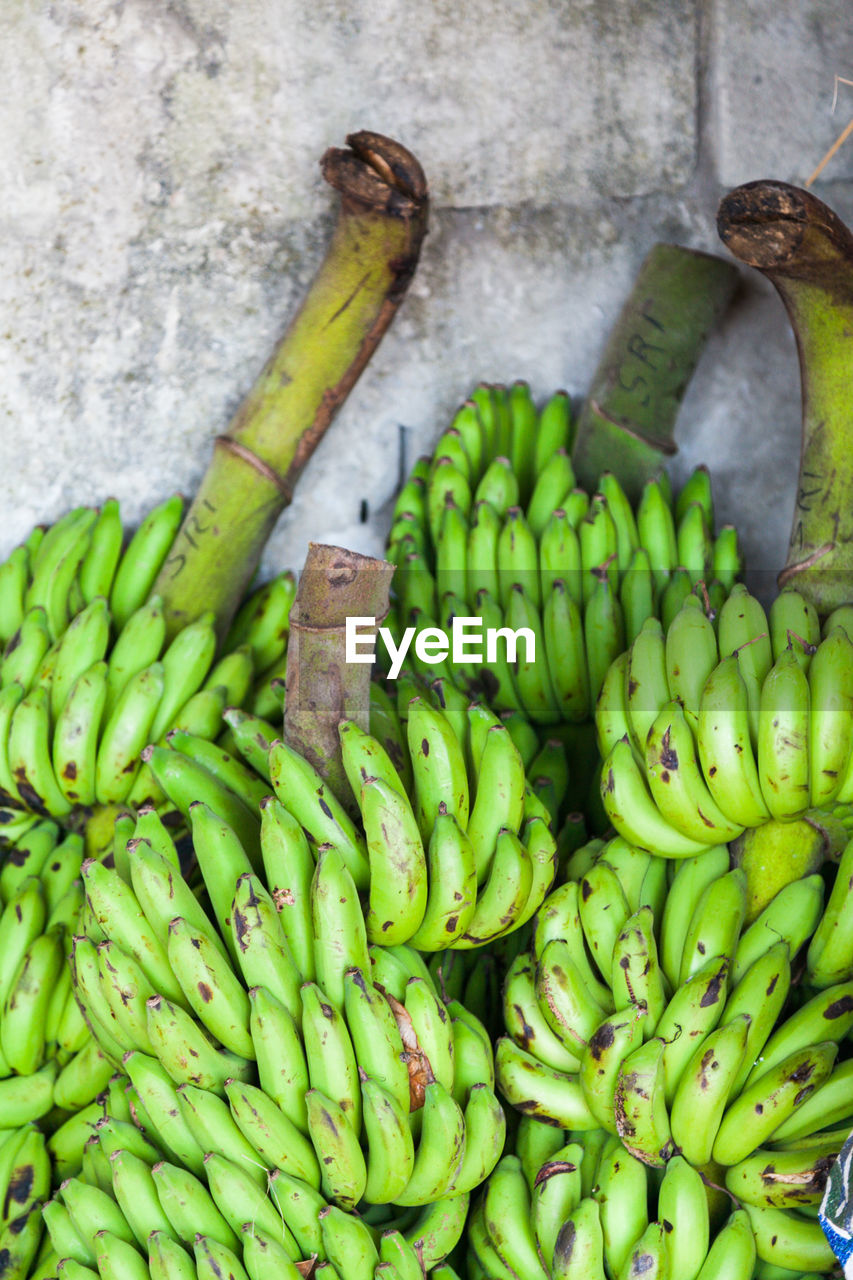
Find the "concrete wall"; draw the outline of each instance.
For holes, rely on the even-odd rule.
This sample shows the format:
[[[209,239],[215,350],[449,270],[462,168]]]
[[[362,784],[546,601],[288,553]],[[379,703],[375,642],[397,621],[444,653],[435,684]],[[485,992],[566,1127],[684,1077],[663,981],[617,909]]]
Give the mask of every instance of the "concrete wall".
[[[611,323],[645,253],[658,238],[722,253],[713,225],[718,198],[732,185],[762,176],[802,183],[853,112],[853,88],[840,85],[838,110],[831,114],[835,75],[853,77],[853,10],[846,0],[434,0],[69,0],[62,4],[5,5],[0,12],[0,228],[0,555],[5,555],[36,521],[53,519],[70,505],[117,496],[130,523],[172,490],[194,491],[211,449],[287,321],[319,261],[334,217],[334,198],[319,178],[318,157],[362,126],[395,135],[421,158],[432,189],[432,219],[421,267],[393,329],[315,456],[268,549],[265,568],[301,565],[309,538],[378,550],[398,472],[399,424],[406,425],[410,458],[427,449],[476,380],[528,379],[540,398],[560,386],[582,396]],[[793,342],[776,295],[754,275],[704,356],[680,416],[677,476],[701,460],[715,471],[720,516],[739,523],[753,568],[772,569],[784,559],[793,501],[799,428],[799,383]],[[853,140],[834,157],[814,189],[848,221],[853,220]],[[372,516],[360,524],[362,499]]]

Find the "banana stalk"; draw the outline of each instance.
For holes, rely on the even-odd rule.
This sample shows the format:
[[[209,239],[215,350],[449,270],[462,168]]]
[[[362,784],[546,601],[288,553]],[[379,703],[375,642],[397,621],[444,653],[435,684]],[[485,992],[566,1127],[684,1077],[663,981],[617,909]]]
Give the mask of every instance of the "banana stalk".
[[[300,309],[225,433],[216,439],[212,461],[152,590],[162,596],[168,631],[171,635],[207,610],[214,610],[221,638],[258,563],[264,545],[281,511],[290,501],[297,478],[392,321],[415,270],[427,224],[428,198],[425,176],[416,158],[393,140],[365,130],[348,136],[349,150],[330,148],[320,162],[324,178],[342,197],[338,220],[325,258]]]
[[[848,497],[853,489],[853,453],[850,449],[850,433],[853,428],[853,402],[850,395],[850,335],[853,330],[853,234],[829,208],[809,192],[781,182],[756,181],[737,188],[722,199],[717,220],[719,235],[732,253],[743,262],[758,269],[772,281],[784,303],[797,340],[802,384],[803,424],[799,479],[792,531],[786,564],[779,576],[779,586],[793,585],[824,615],[850,599],[850,572],[853,567],[853,515]]]
[[[366,732],[369,720],[371,661],[348,661],[346,653],[346,622],[348,617],[375,619],[373,629],[362,623],[359,629],[359,645],[362,649],[388,613],[390,584],[395,565],[341,548],[311,543],[290,616],[290,636],[287,655],[284,727],[286,741],[321,773],[337,796],[354,800],[343,765],[338,727],[342,721],[353,721]]]
[[[579,483],[593,493],[602,471],[614,472],[631,500],[638,501],[644,482],[657,473],[676,449],[672,436],[682,398],[711,330],[730,301],[738,279],[738,271],[719,257],[660,242],[646,256],[631,292],[612,331],[581,410],[572,461]]]

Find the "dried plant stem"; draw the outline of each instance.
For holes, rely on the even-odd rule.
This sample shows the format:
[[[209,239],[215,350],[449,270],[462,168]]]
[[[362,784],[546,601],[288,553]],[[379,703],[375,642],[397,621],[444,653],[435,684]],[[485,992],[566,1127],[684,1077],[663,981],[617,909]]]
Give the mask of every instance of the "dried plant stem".
[[[173,633],[206,610],[215,610],[219,635],[223,634],[259,561],[262,549],[304,466],[389,327],[416,268],[427,222],[428,197],[425,178],[417,160],[402,145],[380,135],[363,131],[348,137],[349,150],[330,149],[322,159],[323,176],[340,194],[339,217],[324,260],[295,318],[225,433],[216,442],[213,459],[153,589],[163,597],[168,629]]]

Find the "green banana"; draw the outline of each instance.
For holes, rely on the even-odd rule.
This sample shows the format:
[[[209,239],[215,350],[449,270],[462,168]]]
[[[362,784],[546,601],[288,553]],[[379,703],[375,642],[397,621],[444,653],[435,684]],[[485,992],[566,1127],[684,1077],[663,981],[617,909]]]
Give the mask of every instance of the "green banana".
[[[394,944],[407,941],[420,927],[426,911],[428,893],[426,856],[414,812],[407,798],[381,778],[367,778],[361,788],[360,799],[370,870],[370,882],[366,926],[368,941],[376,943]]]
[[[512,1155],[505,1155],[498,1163],[487,1184],[484,1206],[484,1224],[492,1245],[506,1266],[519,1276],[528,1276],[537,1280],[547,1280],[548,1275],[540,1260],[532,1222],[530,1197],[519,1159]]]
[[[495,1048],[495,1070],[500,1090],[510,1104],[520,1110],[524,1115],[544,1119],[563,1128],[585,1130],[596,1128],[598,1123],[587,1103],[581,1086],[577,1078],[547,1066],[518,1046],[508,1037],[500,1037]]]
[[[554,1032],[544,1017],[538,1002],[535,983],[536,966],[528,955],[521,953],[511,964],[506,975],[503,992],[503,1021],[505,1029],[519,1047],[555,1070],[572,1073],[580,1071],[583,1056],[573,1053]],[[589,1091],[584,1087],[589,1101]]]
[[[408,940],[416,948],[423,951],[443,951],[464,935],[474,915],[477,899],[477,873],[474,851],[471,842],[443,801],[439,805],[426,853],[427,879],[426,907],[418,927]]]
[[[51,930],[33,940],[23,955],[3,1005],[0,1021],[0,1048],[8,1065],[21,1076],[33,1075],[44,1065],[46,1051],[45,1036],[45,1017],[52,990],[64,962],[61,931]]]
[[[332,844],[337,848],[353,878],[358,889],[366,889],[369,883],[369,867],[363,840],[340,803],[310,764],[282,742],[276,740],[269,752],[270,778],[278,799],[299,822],[314,845]]]
[[[583,1149],[579,1143],[569,1143],[557,1149],[552,1158],[542,1165],[535,1176],[531,1198],[531,1219],[538,1252],[550,1271],[556,1242],[564,1222],[578,1206],[583,1197],[581,1173]]]
[[[332,1099],[346,1117],[356,1134],[360,1131],[361,1117],[361,1093],[355,1052],[343,1013],[327,1000],[322,990],[315,984],[306,983],[301,988],[302,1010],[301,1026],[311,1088]]]
[[[674,1143],[692,1166],[701,1168],[711,1161],[715,1142],[727,1103],[734,1090],[738,1072],[744,1059],[751,1019],[746,1013],[738,1015],[710,1034],[698,1047],[682,1072],[675,1090],[670,1110],[670,1122]]]
[[[464,1114],[450,1092],[437,1080],[428,1078],[425,1086],[420,1138],[415,1154],[414,1163],[410,1177],[402,1191],[397,1194],[396,1203],[405,1206],[423,1205],[440,1199],[450,1192],[464,1156],[465,1136]]]
[[[675,990],[655,1029],[656,1036],[664,1041],[663,1062],[666,1098],[671,1101],[682,1073],[695,1050],[718,1024],[725,1009],[730,967],[725,956],[714,956],[701,967],[682,985]]]
[[[620,1276],[620,1280],[631,1280],[635,1276],[645,1275],[650,1280],[665,1280],[674,1272],[670,1272],[669,1261],[668,1232],[662,1222],[652,1222],[631,1250],[626,1268]]]
[[[825,1272],[835,1265],[835,1256],[818,1222],[807,1220],[789,1210],[767,1207],[758,1207],[745,1202],[743,1208],[748,1218],[754,1237],[757,1257],[763,1261],[785,1267],[795,1272]]]
[[[193,1243],[193,1252],[198,1280],[216,1280],[226,1274],[234,1280],[248,1280],[247,1274],[240,1261],[238,1253],[216,1240],[197,1235]]]
[[[697,728],[697,746],[703,774],[714,801],[729,819],[749,827],[768,821],[770,814],[762,792],[756,760],[752,749],[748,687],[742,675],[742,652],[725,656],[710,674],[702,691]]]
[[[301,1132],[307,1133],[307,1119],[304,1096],[309,1086],[309,1073],[299,1026],[283,1004],[264,986],[249,989],[250,1013],[250,1028],[259,1082],[264,1091],[282,1110]]]
[[[608,1273],[613,1276],[621,1276],[629,1259],[633,1246],[649,1226],[649,1177],[647,1165],[628,1152],[618,1138],[611,1138],[603,1148],[599,1161],[592,1195],[599,1206],[604,1258]]]
[[[732,1088],[733,1097],[739,1093],[769,1037],[786,1002],[791,985],[792,975],[787,944],[783,941],[772,946],[750,966],[729,993],[722,1016],[725,1023],[730,1023],[741,1015],[747,1015],[750,1019],[742,1063],[736,1075]]]
[[[263,984],[286,1008],[294,1019],[300,1019],[300,975],[281,927],[275,901],[264,888],[260,878],[247,871],[238,877],[233,889],[231,908],[231,934],[239,972],[247,988]],[[233,1009],[235,1016],[243,1005],[243,997],[238,993],[239,979],[234,975],[227,978],[227,962],[211,957],[217,967],[223,971],[222,989],[233,990]]]
[[[364,1076],[361,1081],[364,1132],[367,1146],[367,1175],[363,1198],[370,1204],[386,1204],[395,1201],[408,1185],[414,1169],[415,1159],[414,1141],[408,1121],[408,1098],[405,1109],[393,1094],[377,1080]]]
[[[839,1136],[826,1138],[813,1148],[788,1151],[775,1151],[759,1148],[744,1160],[726,1170],[726,1186],[739,1201],[757,1206],[795,1209],[818,1205],[823,1198],[827,1176],[839,1152],[843,1139]]]
[[[176,1084],[189,1083],[221,1092],[227,1078],[246,1079],[252,1072],[251,1062],[226,1049],[219,1049],[207,1035],[204,1029],[182,1008],[157,994],[146,1001],[148,1034],[158,1059]]]
[[[116,628],[120,630],[131,615],[147,597],[171,546],[183,516],[183,498],[177,494],[169,497],[152,509],[144,518],[133,535],[120,560],[112,584],[109,597],[110,609]]]
[[[206,1176],[211,1197],[225,1219],[235,1233],[239,1231],[245,1221],[256,1222],[261,1229],[272,1235],[277,1235],[289,1243],[280,1215],[266,1192],[243,1167],[226,1157],[215,1152],[208,1152],[204,1159]]]
[[[634,1006],[644,1012],[646,1033],[652,1035],[667,1001],[665,982],[659,963],[654,931],[654,912],[648,905],[641,908],[627,920],[616,940],[614,948],[610,983],[614,1002],[619,1008]]]
[[[600,1125],[610,1133],[617,1133],[617,1125],[615,1109],[617,1083],[622,1061],[642,1043],[644,1022],[641,1010],[632,1005],[603,1019],[589,1037],[582,1053],[578,1074],[587,1104]]]
[[[710,1237],[710,1222],[708,1200],[704,1182],[699,1172],[681,1156],[675,1155],[668,1161],[658,1193],[657,1213],[666,1233],[668,1274],[690,1280],[696,1280],[707,1255]]]
[[[181,1114],[178,1096],[172,1079],[158,1060],[137,1050],[130,1050],[123,1056],[122,1065],[149,1120],[144,1127],[151,1130],[149,1135],[164,1152],[191,1173],[199,1175],[203,1172],[203,1152]]]
[[[226,1049],[244,1058],[254,1058],[254,1051],[249,1028],[250,1006],[244,987],[207,933],[196,928],[182,917],[177,916],[170,922],[167,955],[170,964],[179,981],[188,1004],[205,1029]]]
[[[347,968],[358,967],[364,972],[370,972],[367,934],[355,883],[340,852],[332,846],[320,847],[311,888],[314,940],[314,957],[317,982],[332,1005],[340,1010],[344,1000],[344,975]]]
[[[155,1231],[171,1234],[171,1225],[162,1208],[149,1164],[138,1156],[117,1148],[110,1157],[113,1194],[140,1248],[147,1250],[148,1236]]]
[[[751,1085],[747,1085],[725,1112],[714,1143],[713,1159],[723,1165],[737,1164],[771,1136],[831,1074],[839,1047],[832,1041],[824,1041],[793,1052],[758,1077]]]
[[[83,864],[82,869],[86,898],[95,920],[108,936],[120,937],[122,947],[134,958],[155,990],[176,1003],[184,1004],[184,996],[169,963],[165,947],[160,942],[145,917],[133,890],[115,873],[93,859],[87,859]]]
[[[152,1232],[147,1240],[149,1272],[152,1280],[198,1280],[194,1261],[190,1254],[167,1233],[161,1230]]]
[[[659,1036],[635,1049],[623,1059],[617,1077],[614,1101],[617,1131],[628,1151],[650,1165],[659,1167],[666,1163],[672,1153],[673,1144],[665,1100],[664,1053],[665,1043]]]
[[[228,1247],[236,1247],[238,1242],[235,1234],[204,1182],[188,1170],[168,1161],[158,1161],[151,1169],[161,1207],[170,1224],[172,1234],[180,1244],[191,1246],[197,1233],[214,1238]]]
[[[851,942],[851,901],[853,897],[849,891],[850,881],[853,876],[853,841],[849,841],[840,859],[831,893],[810,941],[807,956],[808,981],[815,987],[823,988],[853,976],[853,946]]]
[[[463,751],[450,722],[444,715],[422,698],[416,698],[408,705],[407,737],[414,775],[415,791],[414,809],[423,839],[428,841],[441,801],[456,818],[462,828],[469,828],[469,792],[467,772]]]
[[[799,816],[810,806],[809,756],[809,684],[793,649],[788,647],[777,659],[762,684],[759,709],[757,756],[759,778],[765,802],[773,818],[783,821]]]
[[[301,1273],[279,1240],[259,1230],[253,1222],[241,1226],[242,1246],[242,1262],[250,1280],[264,1280],[273,1274],[281,1280],[299,1280]]]
[[[702,893],[693,912],[685,939],[679,972],[679,986],[685,982],[702,967],[707,956],[724,956],[733,963],[739,934],[746,914],[747,902],[747,876],[740,867],[713,880]]]
[[[117,698],[114,709],[108,714],[100,736],[96,760],[95,789],[96,798],[100,804],[124,802],[129,792],[140,764],[140,754],[148,741],[152,724],[163,692],[163,668],[160,662],[155,661],[131,677]]]
[[[649,730],[645,751],[646,776],[652,796],[662,817],[685,837],[711,845],[726,843],[741,834],[742,826],[730,822],[715,802],[703,778],[690,728],[680,703],[676,700],[666,703]]]
[[[853,980],[822,990],[810,1000],[805,1002],[783,1022],[777,1026],[763,1048],[760,1057],[747,1078],[746,1085],[750,1085],[794,1052],[821,1041],[842,1041],[853,1027]]]
[[[367,1181],[367,1165],[356,1134],[349,1119],[338,1103],[323,1095],[318,1089],[309,1089],[305,1095],[308,1128],[321,1170],[321,1185],[324,1196],[344,1209],[352,1209],[362,1199]]]

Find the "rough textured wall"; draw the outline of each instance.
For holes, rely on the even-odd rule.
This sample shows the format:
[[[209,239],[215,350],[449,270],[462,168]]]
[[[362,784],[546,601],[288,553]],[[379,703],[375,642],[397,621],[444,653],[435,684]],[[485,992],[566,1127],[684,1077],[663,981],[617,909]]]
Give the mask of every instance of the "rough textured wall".
[[[853,17],[848,0],[497,0],[346,0],[70,0],[61,4],[36,3],[0,10],[0,214],[4,263],[0,289],[0,556],[38,520],[51,520],[70,505],[117,495],[130,522],[174,488],[192,492],[220,433],[270,350],[322,255],[335,207],[316,165],[323,150],[362,126],[393,134],[415,151],[428,173],[433,201],[431,228],[418,275],[391,333],[308,468],[268,548],[265,568],[300,565],[309,539],[339,541],[369,551],[381,547],[383,512],[398,479],[401,438],[409,460],[428,447],[476,380],[528,379],[539,397],[560,386],[582,395],[614,316],[647,249],[659,238],[722,253],[713,227],[717,201],[732,184],[764,176],[802,183],[853,111],[853,88],[839,86],[839,111],[831,116],[834,75],[853,77]],[[705,354],[680,418],[677,475],[702,460],[714,467],[721,517],[739,522],[753,567],[776,567],[785,553],[795,482],[800,396],[793,343],[776,296],[754,276]],[[815,190],[848,220],[853,218],[853,141],[833,159]]]

